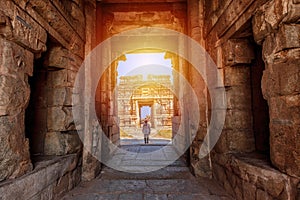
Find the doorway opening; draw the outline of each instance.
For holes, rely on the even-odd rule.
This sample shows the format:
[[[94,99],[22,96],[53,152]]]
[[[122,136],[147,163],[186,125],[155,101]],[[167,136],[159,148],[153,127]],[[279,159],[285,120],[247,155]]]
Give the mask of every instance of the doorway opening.
[[[121,145],[138,144],[143,144],[143,140],[142,127],[145,120],[150,121],[151,128],[150,141],[154,144],[161,144],[165,145],[171,142],[172,138],[172,118],[174,115],[173,100],[174,102],[173,85],[172,63],[170,59],[165,59],[165,52],[153,52],[149,53],[139,52],[137,53],[133,53],[125,54],[127,60],[118,62],[118,84],[117,88],[118,114],[119,120]]]
[[[25,132],[26,136],[29,140],[30,150],[31,159],[34,165],[36,156],[43,155],[44,151],[44,140],[47,127],[46,121],[47,117],[47,105],[45,105],[46,100],[47,96],[46,97],[47,91],[46,87],[47,79],[47,70],[42,67],[43,57],[34,61],[33,72],[33,76],[28,78],[28,82],[30,86],[31,93],[30,94],[30,100],[25,112]]]
[[[140,109],[140,114],[141,112],[140,117],[140,119],[138,120],[142,121],[144,119],[149,119],[151,115],[151,106],[142,106]]]
[[[267,101],[263,98],[261,81],[262,79],[263,73],[265,66],[264,62],[262,58],[262,47],[254,44],[255,51],[256,53],[255,57],[256,57],[255,61],[251,67],[251,78],[252,100],[253,125],[254,136],[255,138],[255,147],[256,151],[264,155],[269,161],[270,157],[270,143],[269,139],[270,135],[269,126],[269,109]]]

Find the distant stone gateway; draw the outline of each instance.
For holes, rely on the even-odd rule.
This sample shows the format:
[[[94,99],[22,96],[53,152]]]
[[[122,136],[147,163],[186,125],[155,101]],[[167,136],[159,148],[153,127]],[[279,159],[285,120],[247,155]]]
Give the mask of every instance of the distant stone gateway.
[[[123,129],[134,128],[139,128],[144,119],[141,116],[141,108],[144,106],[149,106],[151,109],[150,119],[151,127],[158,129],[165,127],[166,128],[171,128],[172,124],[173,108],[173,103],[174,95],[172,92],[173,85],[171,83],[171,75],[153,75],[149,74],[146,80],[143,79],[143,75],[125,76],[120,76],[120,82],[117,88],[118,96],[118,113],[120,122],[119,126]]]

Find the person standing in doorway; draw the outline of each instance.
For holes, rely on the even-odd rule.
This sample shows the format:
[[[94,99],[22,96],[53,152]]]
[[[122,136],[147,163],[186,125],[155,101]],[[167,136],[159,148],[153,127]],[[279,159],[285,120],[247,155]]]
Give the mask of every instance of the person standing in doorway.
[[[151,127],[147,120],[145,120],[143,126],[142,131],[144,135],[144,140],[145,144],[148,144],[149,142],[149,136],[151,131]]]

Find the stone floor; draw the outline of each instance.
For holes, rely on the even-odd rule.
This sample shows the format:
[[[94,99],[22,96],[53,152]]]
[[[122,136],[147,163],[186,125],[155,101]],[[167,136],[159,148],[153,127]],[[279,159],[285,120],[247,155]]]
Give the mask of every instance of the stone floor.
[[[134,139],[121,139],[120,141],[120,145],[144,145],[144,139],[142,138],[136,138]],[[155,139],[150,137],[149,144],[152,145],[167,145],[172,143],[172,140],[170,139],[159,138],[155,138]]]
[[[129,145],[121,147],[124,152],[116,151],[116,157],[111,160],[120,159],[119,165],[127,170],[130,169],[136,173],[130,173],[113,169],[109,167],[104,167],[100,176],[96,179],[90,182],[84,182],[72,191],[64,196],[62,200],[132,200],[192,200],[231,199],[229,195],[214,181],[206,178],[195,178],[190,172],[183,159],[180,158],[165,167],[162,166],[171,161],[169,160],[168,153],[174,155],[174,148],[170,145],[163,146],[155,145]],[[143,173],[143,170],[156,169],[156,167],[161,167],[156,171],[154,171]],[[148,155],[148,157],[143,157],[143,155]]]

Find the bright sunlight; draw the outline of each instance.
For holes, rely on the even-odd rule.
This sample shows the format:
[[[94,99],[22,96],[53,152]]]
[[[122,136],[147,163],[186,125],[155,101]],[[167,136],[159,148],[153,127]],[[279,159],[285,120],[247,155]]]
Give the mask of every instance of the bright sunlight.
[[[169,75],[172,77],[172,68],[171,60],[169,59],[165,59],[164,57],[165,53],[140,53],[138,54],[125,54],[125,55],[127,59],[126,61],[120,61],[118,67],[118,76],[124,76],[141,74],[145,77],[143,78],[146,79],[148,74],[159,75]]]

